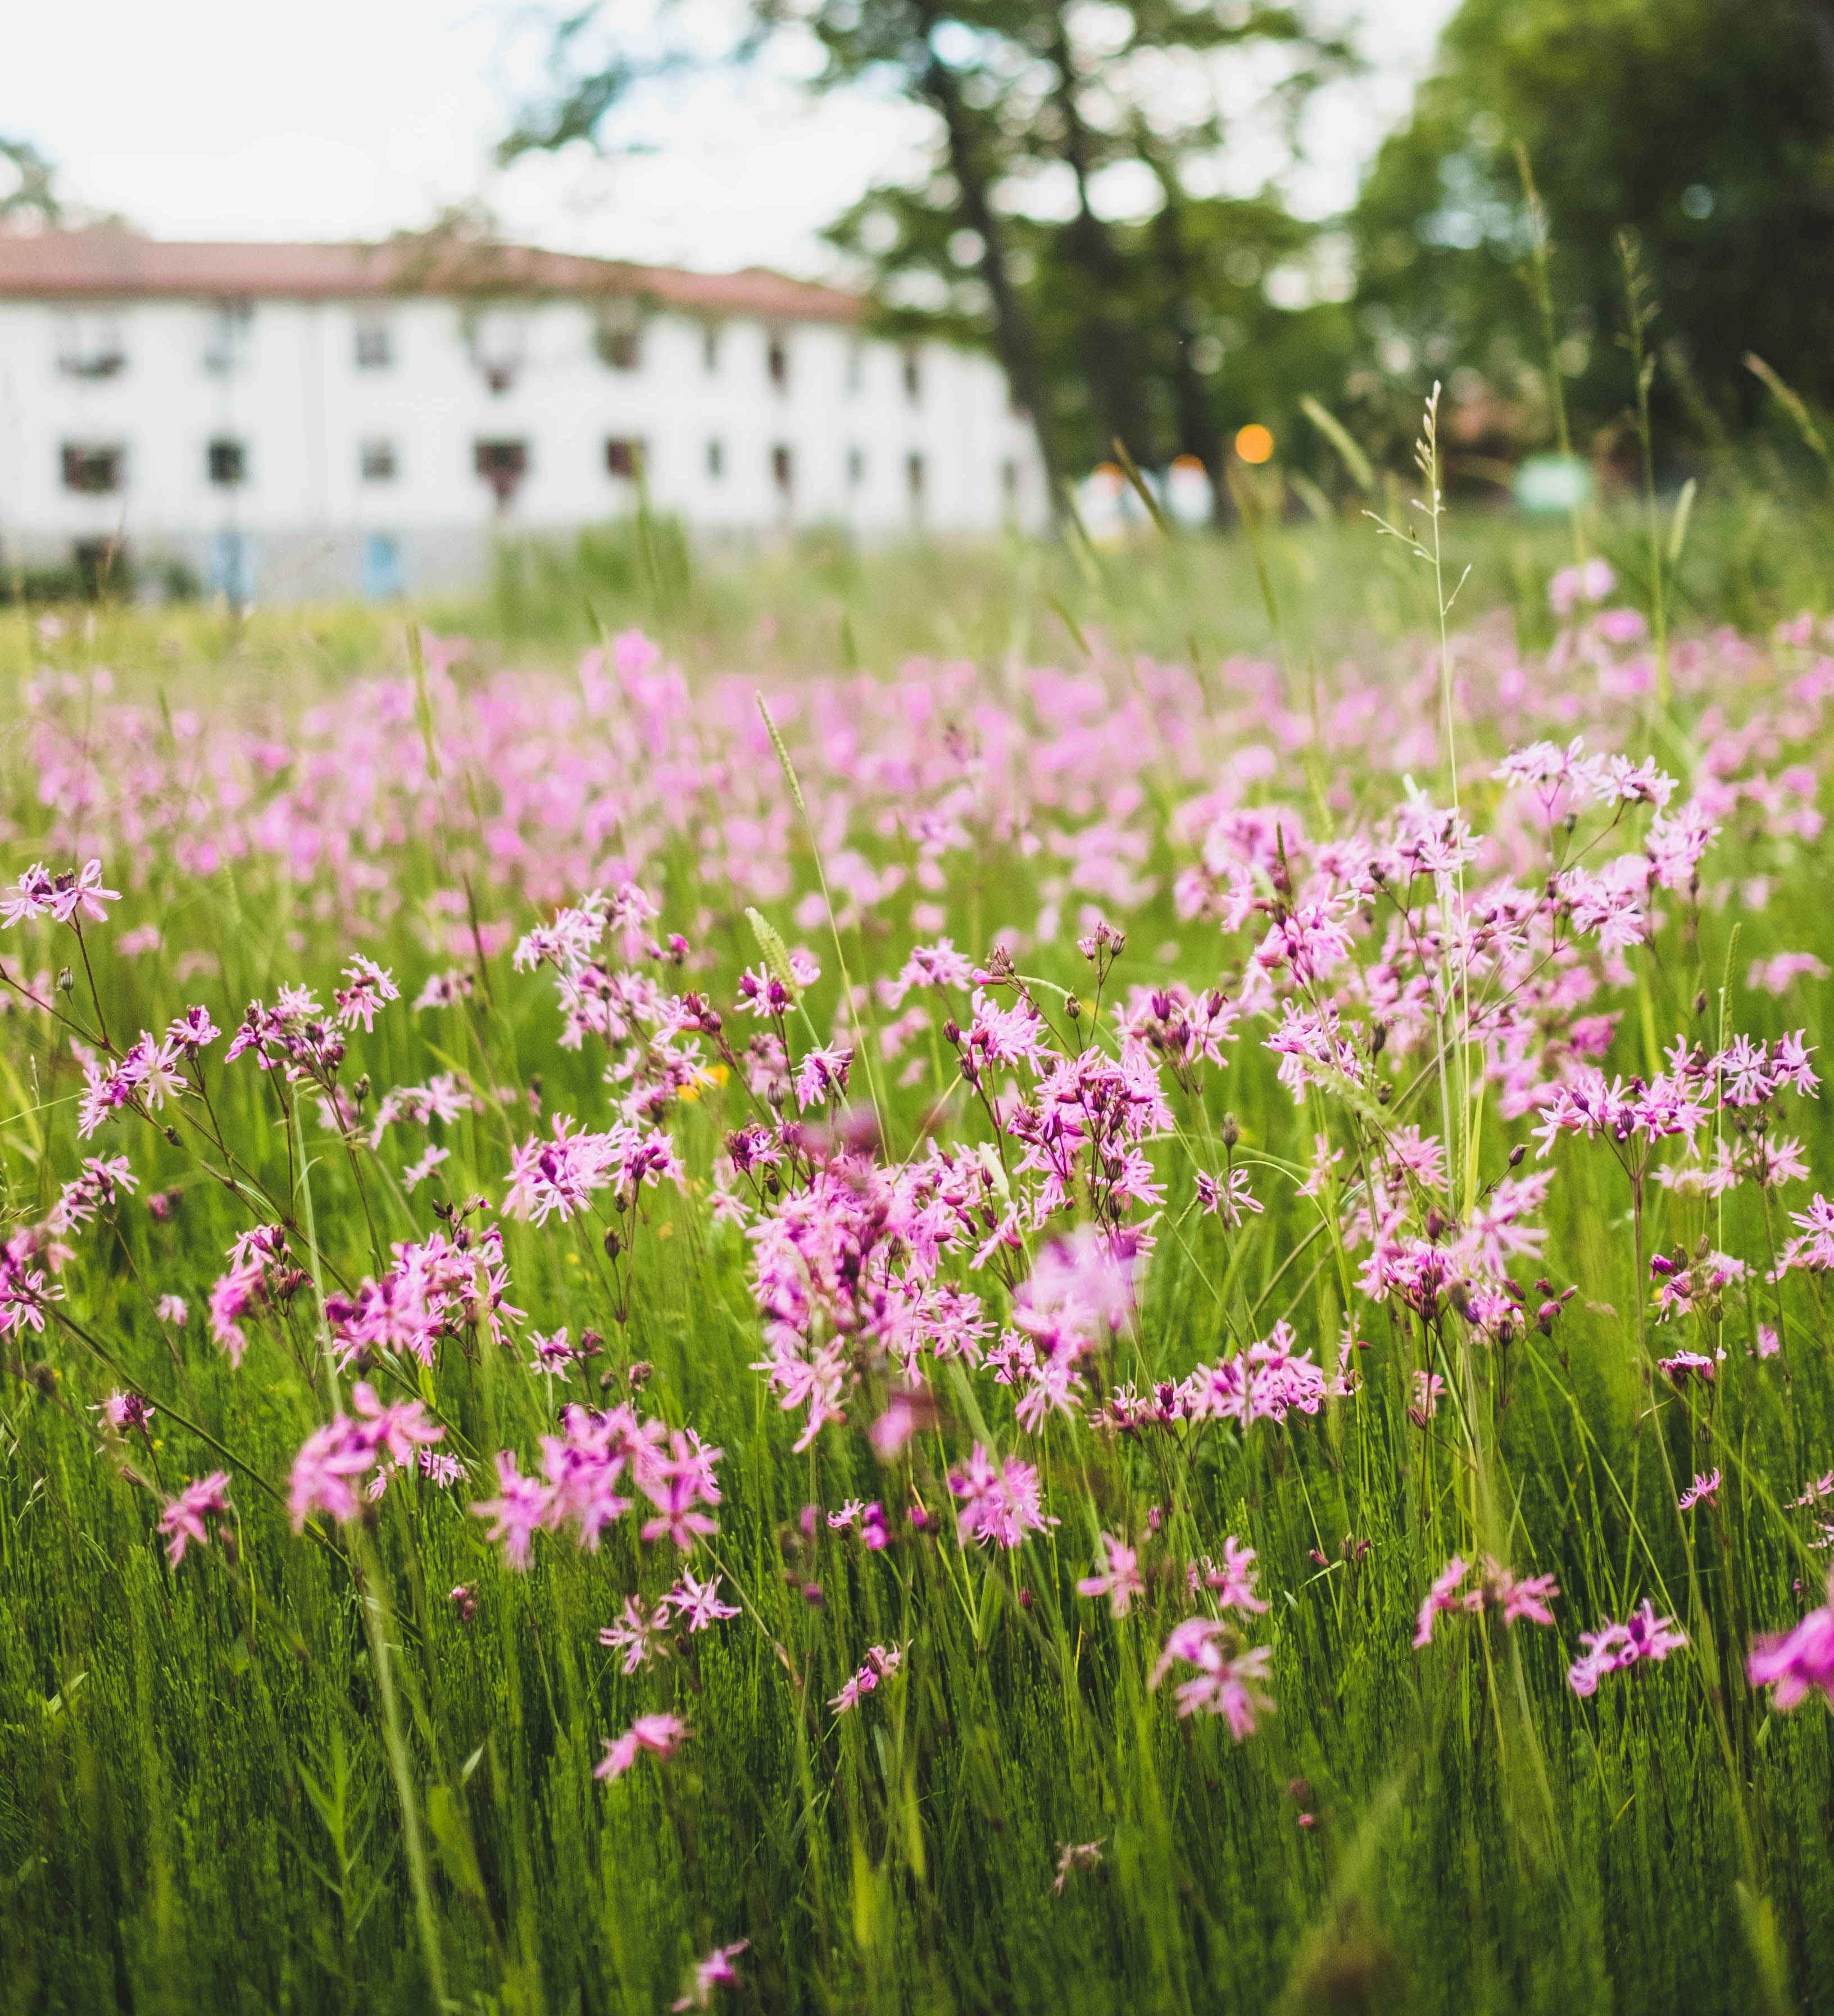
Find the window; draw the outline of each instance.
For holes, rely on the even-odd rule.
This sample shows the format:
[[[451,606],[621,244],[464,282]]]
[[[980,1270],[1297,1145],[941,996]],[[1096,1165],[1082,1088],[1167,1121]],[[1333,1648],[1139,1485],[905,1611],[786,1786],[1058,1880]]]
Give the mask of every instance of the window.
[[[58,369],[66,375],[82,379],[106,379],[124,369],[127,360],[119,320],[114,315],[80,312],[60,316],[58,329]]]
[[[906,351],[903,360],[903,383],[907,403],[914,405],[921,403],[922,388],[921,361],[914,351]]]
[[[394,362],[393,331],[389,319],[379,315],[369,314],[358,316],[355,326],[354,360],[358,369],[380,369],[389,368]]]
[[[220,303],[208,312],[203,360],[207,371],[227,376],[246,364],[251,333],[254,310],[252,302],[232,301]]]
[[[359,460],[360,479],[366,483],[384,483],[395,481],[399,471],[395,445],[387,439],[377,438],[363,441],[359,445]]]
[[[770,452],[772,477],[776,488],[786,499],[792,493],[794,473],[792,452],[787,445],[780,444],[773,447]]]
[[[525,318],[517,311],[492,310],[480,314],[470,329],[469,346],[472,358],[492,394],[502,394],[511,387],[523,365],[526,346]]]
[[[924,499],[926,472],[924,456],[919,453],[913,452],[906,456],[906,469],[907,491],[910,507],[913,514],[921,512]]]
[[[715,325],[708,324],[703,329],[702,347],[703,368],[705,373],[711,376],[718,370],[720,340],[720,331]]]
[[[723,444],[719,438],[710,438],[706,444],[706,472],[710,479],[717,481],[723,478],[724,470]]]
[[[366,535],[361,551],[360,572],[362,593],[369,600],[393,600],[400,599],[405,592],[399,541],[391,534],[373,532]]]
[[[246,443],[238,439],[224,437],[210,441],[207,452],[207,466],[209,481],[214,485],[226,488],[240,487],[247,478],[247,456]]]
[[[848,449],[846,461],[846,476],[849,487],[858,488],[863,483],[865,477],[865,459],[863,452],[858,446]]]
[[[1000,470],[1000,480],[1004,511],[1009,518],[1016,512],[1019,482],[1019,470],[1017,461],[1009,458],[1001,463]]]
[[[789,375],[789,360],[786,340],[780,332],[772,331],[768,337],[766,356],[767,372],[771,384],[779,391],[787,391]]]
[[[641,317],[636,303],[625,301],[607,304],[600,309],[595,320],[594,347],[600,360],[608,368],[623,372],[636,371],[641,365]]]
[[[862,390],[864,379],[865,349],[863,344],[856,340],[850,344],[848,352],[845,376],[845,391],[849,396],[857,395]]]
[[[500,507],[508,506],[528,472],[528,444],[521,440],[477,441],[474,449],[476,473],[490,486]]]
[[[257,552],[254,540],[247,534],[227,531],[217,535],[211,540],[207,559],[207,581],[210,592],[234,604],[245,605],[252,602],[255,596]]]
[[[66,490],[85,494],[104,495],[117,493],[124,488],[125,449],[118,445],[65,444],[61,449],[62,481]]]
[[[612,477],[625,481],[636,481],[644,469],[645,445],[640,439],[611,438],[606,442],[605,457],[607,472]]]

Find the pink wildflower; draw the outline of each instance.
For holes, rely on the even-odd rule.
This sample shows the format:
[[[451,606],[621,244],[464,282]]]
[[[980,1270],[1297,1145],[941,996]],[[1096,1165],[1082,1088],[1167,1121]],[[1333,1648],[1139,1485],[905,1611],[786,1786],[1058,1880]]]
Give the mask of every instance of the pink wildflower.
[[[230,1509],[227,1496],[228,1473],[220,1471],[186,1484],[165,1506],[158,1519],[159,1530],[168,1536],[168,1557],[175,1567],[182,1561],[189,1543],[206,1544],[211,1536],[206,1521],[211,1516],[227,1514]]]
[[[1107,1557],[1106,1566],[1091,1576],[1079,1580],[1076,1586],[1079,1593],[1092,1597],[1108,1597],[1112,1615],[1119,1619],[1128,1615],[1133,1597],[1144,1593],[1144,1584],[1137,1567],[1136,1551],[1104,1532],[1099,1537]]]
[[[901,1665],[904,1647],[874,1645],[868,1649],[866,1660],[828,1704],[838,1712],[846,1712],[856,1707],[861,1700],[877,1690],[881,1680],[897,1672]]]
[[[715,1986],[739,1986],[740,1980],[732,1963],[736,1956],[748,1949],[749,1940],[744,1939],[715,1949],[695,1965],[691,1989],[671,2005],[675,2012],[708,2007]]]
[[[1594,1694],[1603,1676],[1645,1662],[1665,1661],[1670,1653],[1685,1647],[1688,1641],[1670,1618],[1658,1618],[1647,1598],[1625,1624],[1606,1622],[1598,1631],[1580,1634],[1586,1651],[1569,1669],[1569,1683],[1576,1694],[1585,1698]]]
[[[629,1768],[644,1750],[665,1761],[692,1733],[689,1728],[671,1713],[658,1713],[638,1717],[631,1727],[618,1737],[605,1739],[605,1755],[594,1769],[594,1777],[614,1780]]]
[[[961,1537],[984,1546],[992,1540],[1010,1550],[1021,1545],[1028,1531],[1041,1531],[1059,1522],[1043,1513],[1037,1472],[1033,1467],[1014,1456],[997,1469],[987,1451],[977,1442],[966,1470],[949,1477],[950,1491],[962,1502],[957,1518]]]
[[[1156,1688],[1174,1663],[1190,1664],[1199,1669],[1195,1678],[1181,1683],[1175,1692],[1180,1718],[1200,1712],[1223,1717],[1238,1741],[1254,1732],[1259,1715],[1272,1711],[1273,1702],[1259,1690],[1272,1661],[1272,1647],[1261,1645],[1229,1657],[1225,1648],[1233,1638],[1230,1626],[1221,1620],[1195,1617],[1173,1627],[1149,1676],[1149,1687]]]
[[[1710,1473],[1695,1474],[1690,1485],[1681,1494],[1677,1502],[1677,1509],[1684,1513],[1698,1505],[1716,1505],[1722,1481],[1721,1471],[1716,1468]]]
[[[1753,1640],[1748,1661],[1749,1677],[1753,1687],[1775,1686],[1774,1706],[1786,1712],[1797,1706],[1812,1692],[1819,1690],[1834,1707],[1834,1575],[1830,1575],[1829,1603],[1810,1612],[1789,1633],[1762,1636]]]

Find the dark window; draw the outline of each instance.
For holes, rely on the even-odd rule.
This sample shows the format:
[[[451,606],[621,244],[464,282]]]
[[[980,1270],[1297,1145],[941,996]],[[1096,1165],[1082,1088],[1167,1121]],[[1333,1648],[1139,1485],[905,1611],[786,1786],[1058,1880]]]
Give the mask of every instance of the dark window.
[[[779,492],[787,498],[793,490],[794,473],[792,452],[787,445],[776,445],[771,449],[771,467],[773,482]]]
[[[864,345],[856,341],[850,344],[848,354],[845,380],[845,389],[849,396],[859,394],[863,387],[864,370]]]
[[[1015,460],[1008,458],[1000,464],[1000,477],[1002,494],[1007,508],[1010,510],[1016,505],[1019,477],[1018,465]]]
[[[636,371],[641,364],[641,326],[637,311],[631,304],[622,304],[602,311],[595,325],[594,347],[600,360],[609,368],[622,372]]]
[[[606,442],[605,457],[608,473],[614,477],[628,481],[635,481],[643,470],[645,447],[642,441],[625,438],[611,438]]]
[[[910,506],[913,513],[921,510],[924,498],[926,471],[924,457],[917,452],[907,455],[906,467],[907,488]]]
[[[847,480],[850,487],[858,487],[863,483],[865,477],[865,459],[861,448],[855,447],[849,448],[846,463]]]
[[[921,402],[922,388],[921,363],[916,353],[907,351],[903,359],[903,383],[907,401],[913,405]]]
[[[120,445],[106,445],[65,444],[61,450],[63,483],[67,490],[88,494],[110,494],[120,491],[124,486],[125,452]]]
[[[706,464],[708,477],[717,481],[722,478],[724,471],[723,445],[719,439],[709,439],[706,445]]]
[[[391,327],[387,320],[379,316],[363,316],[357,320],[355,333],[355,363],[359,369],[377,369],[388,368],[394,362]]]
[[[359,469],[361,478],[365,483],[393,481],[399,471],[395,443],[385,439],[372,439],[362,442],[359,448]]]
[[[766,358],[768,375],[773,387],[780,391],[787,389],[789,373],[788,353],[785,338],[779,333],[773,332],[769,337]]]
[[[221,438],[211,441],[207,449],[207,462],[209,481],[220,487],[236,487],[247,480],[247,458],[246,444],[238,439]]]
[[[524,440],[478,441],[474,446],[474,463],[477,473],[491,487],[500,506],[510,502],[528,473],[529,450]]]
[[[719,347],[719,330],[715,326],[709,325],[703,330],[703,367],[707,374],[713,374],[718,369]]]

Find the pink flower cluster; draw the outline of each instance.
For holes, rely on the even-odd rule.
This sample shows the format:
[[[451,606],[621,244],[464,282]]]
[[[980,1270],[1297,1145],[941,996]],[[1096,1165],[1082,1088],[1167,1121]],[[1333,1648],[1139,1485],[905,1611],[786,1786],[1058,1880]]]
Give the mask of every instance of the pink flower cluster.
[[[669,1430],[661,1420],[640,1420],[629,1404],[603,1413],[571,1403],[561,1412],[562,1435],[542,1438],[542,1475],[535,1479],[521,1474],[514,1453],[504,1450],[497,1457],[499,1496],[474,1505],[473,1512],[492,1522],[490,1539],[502,1544],[510,1565],[526,1568],[535,1534],[572,1527],[579,1543],[596,1550],[604,1528],[622,1517],[637,1502],[618,1488],[626,1478],[654,1510],[639,1529],[646,1543],[666,1538],[677,1548],[688,1552],[719,1528],[704,1507],[716,1507],[721,1497],[714,1471],[722,1451],[704,1445],[694,1431]]]
[[[1606,1622],[1598,1631],[1580,1634],[1585,1651],[1569,1669],[1567,1679],[1574,1694],[1584,1698],[1592,1696],[1604,1676],[1647,1663],[1664,1661],[1671,1653],[1684,1648],[1689,1641],[1670,1618],[1658,1617],[1647,1598],[1623,1624]]]
[[[1421,1607],[1413,1643],[1417,1650],[1432,1641],[1435,1616],[1443,1612],[1479,1613],[1489,1608],[1498,1611],[1506,1627],[1522,1620],[1547,1627],[1555,1622],[1547,1604],[1561,1593],[1552,1575],[1520,1578],[1492,1557],[1486,1557],[1479,1582],[1467,1590],[1462,1586],[1472,1571],[1462,1558],[1454,1555],[1433,1582]]]
[[[340,1413],[310,1435],[295,1457],[291,1474],[289,1507],[296,1532],[318,1512],[340,1522],[357,1517],[362,1508],[354,1485],[386,1460],[402,1470],[415,1464],[417,1452],[443,1439],[445,1427],[427,1418],[424,1405],[417,1399],[385,1404],[368,1383],[359,1381],[351,1391],[355,1417]]]

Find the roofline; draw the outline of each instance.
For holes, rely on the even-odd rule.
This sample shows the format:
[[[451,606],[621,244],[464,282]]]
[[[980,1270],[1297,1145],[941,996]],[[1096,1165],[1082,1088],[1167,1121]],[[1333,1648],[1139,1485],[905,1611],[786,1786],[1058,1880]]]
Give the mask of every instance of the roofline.
[[[849,291],[758,267],[715,275],[459,237],[405,236],[380,242],[160,241],[126,231],[0,234],[0,301],[128,303],[140,300],[370,301],[419,298],[467,301],[636,298],[710,320],[739,314],[763,320],[849,322],[864,316],[866,301]]]

